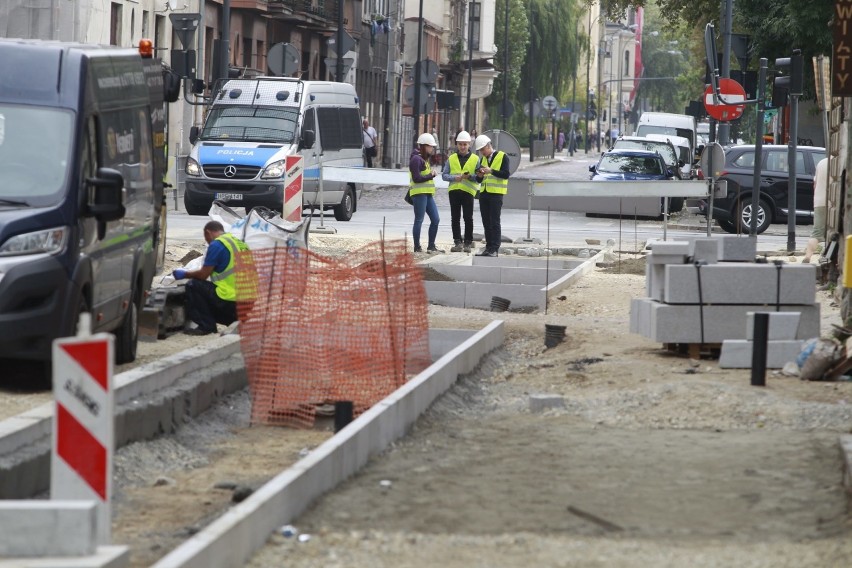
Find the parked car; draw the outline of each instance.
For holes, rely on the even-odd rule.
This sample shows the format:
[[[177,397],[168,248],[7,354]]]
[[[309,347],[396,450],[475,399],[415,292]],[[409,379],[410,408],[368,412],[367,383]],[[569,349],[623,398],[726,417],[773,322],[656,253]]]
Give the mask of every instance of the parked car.
[[[614,148],[602,154],[598,163],[589,167],[591,181],[668,180],[678,179],[676,172],[677,167],[668,166],[660,153],[655,151],[628,149],[618,149]],[[683,198],[670,198],[669,207],[669,213],[678,212],[683,206]],[[654,216],[658,216],[662,211],[662,200],[658,201],[654,208]],[[618,213],[618,209],[614,209],[611,213]],[[638,199],[646,200],[650,198],[643,197]]]
[[[668,167],[673,171],[678,178],[682,177],[680,168],[684,163],[679,160],[677,150],[671,142],[667,140],[661,140],[649,138],[632,136],[622,136],[615,140],[612,149],[630,149],[650,151],[659,153]]]
[[[713,199],[713,217],[722,229],[730,233],[749,232],[752,215],[753,178],[755,165],[755,147],[751,145],[729,147],[726,151],[725,166],[718,179],[728,181],[727,197]],[[763,233],[771,223],[786,222],[788,214],[788,145],[764,145],[762,149],[762,165],[760,179],[760,200],[757,215],[757,233]],[[796,161],[796,222],[813,222],[813,181],[816,164],[825,156],[825,148],[809,146],[798,146]]]

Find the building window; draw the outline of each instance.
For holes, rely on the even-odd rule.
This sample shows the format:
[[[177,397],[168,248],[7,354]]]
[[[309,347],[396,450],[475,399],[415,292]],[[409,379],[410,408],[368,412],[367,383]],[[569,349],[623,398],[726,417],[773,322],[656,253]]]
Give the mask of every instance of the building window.
[[[143,10],[142,15],[142,20],[141,37],[144,38],[151,39],[149,35],[150,34],[149,30],[149,26],[150,12],[146,10]]]
[[[123,6],[121,4],[111,3],[110,26],[110,35],[109,44],[115,46],[119,45],[121,33],[122,10]]]
[[[253,68],[252,61],[252,55],[253,41],[251,38],[247,38],[243,37],[243,63],[244,67],[249,68]]]
[[[472,49],[476,50],[480,50],[480,33],[481,11],[482,2],[470,2],[470,38]]]
[[[630,50],[626,50],[624,54],[623,71],[623,76],[630,77]]]
[[[370,19],[374,14],[388,16],[387,12],[389,0],[363,0],[363,17],[366,19]]]

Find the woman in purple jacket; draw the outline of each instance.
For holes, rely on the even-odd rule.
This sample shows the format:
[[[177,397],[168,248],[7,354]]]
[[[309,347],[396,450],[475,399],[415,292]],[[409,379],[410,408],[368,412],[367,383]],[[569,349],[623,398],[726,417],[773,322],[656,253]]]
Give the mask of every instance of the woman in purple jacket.
[[[410,177],[410,194],[414,211],[413,237],[414,243],[414,252],[422,252],[420,241],[421,228],[425,215],[429,215],[430,223],[428,234],[428,244],[426,252],[432,254],[445,252],[436,248],[435,244],[440,218],[434,198],[435,190],[434,178],[439,174],[432,170],[429,164],[429,158],[438,144],[430,133],[422,133],[417,140],[417,148],[412,152],[409,165]]]

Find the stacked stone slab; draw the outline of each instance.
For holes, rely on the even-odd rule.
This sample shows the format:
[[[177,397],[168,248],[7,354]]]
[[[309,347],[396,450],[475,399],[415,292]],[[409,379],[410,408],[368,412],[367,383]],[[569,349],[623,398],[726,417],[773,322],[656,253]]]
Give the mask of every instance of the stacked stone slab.
[[[646,297],[631,300],[630,331],[662,343],[720,343],[727,339],[746,339],[748,312],[792,312],[800,314],[794,339],[806,339],[819,335],[819,308],[815,294],[815,265],[756,263],[756,240],[749,237],[726,235],[682,241],[651,241],[646,267]]]
[[[801,314],[790,312],[770,312],[768,319],[766,362],[766,368],[783,368],[787,362],[795,361],[801,350],[805,340],[796,338]],[[754,312],[748,312],[747,319],[746,339],[726,339],[722,344],[719,362],[719,368],[752,368]]]

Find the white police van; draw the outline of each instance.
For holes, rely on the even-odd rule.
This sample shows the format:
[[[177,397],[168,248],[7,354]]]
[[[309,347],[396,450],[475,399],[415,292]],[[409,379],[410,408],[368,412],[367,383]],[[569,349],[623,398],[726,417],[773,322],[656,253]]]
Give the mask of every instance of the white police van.
[[[311,81],[279,77],[228,80],[216,90],[202,129],[193,126],[189,137],[194,146],[187,160],[184,202],[187,212],[193,215],[207,215],[213,200],[219,200],[232,207],[244,207],[248,213],[255,206],[263,206],[282,211],[284,195],[285,157],[300,153],[304,158],[303,208],[320,207],[319,186],[319,169],[323,166],[363,166],[363,143],[358,96],[353,86],[346,83]],[[360,194],[354,182],[323,182],[322,208],[333,209],[336,220],[348,221],[356,209]]]

